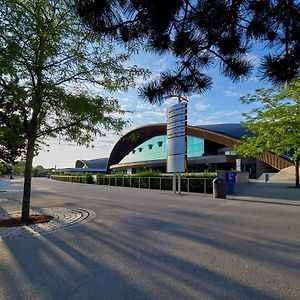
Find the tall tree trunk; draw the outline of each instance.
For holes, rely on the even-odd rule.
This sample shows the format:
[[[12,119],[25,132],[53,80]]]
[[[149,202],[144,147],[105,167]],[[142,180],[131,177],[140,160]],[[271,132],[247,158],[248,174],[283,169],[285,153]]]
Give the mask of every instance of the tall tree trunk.
[[[299,162],[300,158],[298,155],[295,162],[295,180],[296,186],[298,189],[300,185],[299,184]]]
[[[34,115],[30,123],[30,128],[29,133],[27,138],[27,142],[26,159],[24,177],[24,185],[23,196],[22,209],[22,213],[21,217],[23,221],[27,221],[29,219],[30,207],[31,190],[32,172],[32,165],[34,154],[35,143],[36,139],[37,125],[37,115],[34,114]]]

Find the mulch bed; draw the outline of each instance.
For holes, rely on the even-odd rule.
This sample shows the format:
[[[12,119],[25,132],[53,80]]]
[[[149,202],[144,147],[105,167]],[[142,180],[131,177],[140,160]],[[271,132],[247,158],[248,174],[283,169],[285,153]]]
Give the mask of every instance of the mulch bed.
[[[30,215],[29,218],[29,220],[25,222],[21,220],[21,215],[20,217],[16,217],[9,219],[0,221],[0,227],[13,227],[26,226],[36,224],[45,223],[50,221],[54,218],[53,216],[45,215]]]

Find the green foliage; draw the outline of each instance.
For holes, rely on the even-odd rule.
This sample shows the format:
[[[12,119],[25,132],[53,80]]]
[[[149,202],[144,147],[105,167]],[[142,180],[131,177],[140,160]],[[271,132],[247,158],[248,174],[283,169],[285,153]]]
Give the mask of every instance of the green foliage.
[[[25,167],[25,162],[23,161],[19,161],[21,162],[18,162],[12,165],[12,172],[18,175],[24,175]]]
[[[173,186],[173,181],[172,177],[168,176],[150,177],[126,176],[116,176],[110,175],[108,176],[97,176],[97,185],[104,185],[124,187],[140,188],[151,189],[172,190]],[[196,176],[195,177],[185,178],[186,177],[181,178],[181,187],[183,192],[188,192],[188,184],[189,186],[189,192],[205,193],[212,194],[212,190],[213,188],[212,184],[213,178],[200,178]],[[84,183],[93,184],[94,182],[92,175],[88,174],[84,176],[51,175],[51,178],[56,180],[79,183]]]
[[[88,184],[94,184],[95,183],[93,178],[91,174],[86,174],[84,177],[84,182]]]
[[[161,173],[158,171],[150,169],[146,170],[143,170],[136,173],[135,176],[140,177],[156,177],[161,176]]]
[[[93,33],[74,17],[74,12],[71,6],[73,1],[42,1],[28,0],[24,2],[16,0],[0,0],[0,139],[1,143],[0,154],[2,159],[8,160],[10,150],[12,150],[12,160],[20,154],[18,150],[24,148],[29,137],[34,139],[36,152],[43,146],[43,140],[48,137],[55,137],[60,133],[66,141],[74,141],[81,145],[89,145],[94,139],[96,135],[101,136],[108,130],[120,132],[126,123],[122,118],[124,112],[120,107],[116,99],[102,95],[97,91],[104,90],[110,92],[125,90],[130,86],[135,86],[134,80],[135,76],[146,76],[147,72],[135,66],[129,67],[123,67],[131,53],[116,53],[112,44],[108,44],[96,34]]]
[[[34,155],[44,146],[46,138],[55,138],[60,134],[65,141],[73,141],[80,145],[89,146],[97,136],[104,136],[106,131],[120,132],[127,123],[123,118],[125,111],[121,109],[117,99],[107,96],[108,93],[127,89],[135,85],[135,76],[146,76],[147,72],[136,66],[124,66],[131,54],[131,49],[124,53],[117,53],[111,43],[107,43],[78,20],[73,9],[76,1],[70,0],[53,1],[49,0],[44,1],[30,0],[0,0],[0,138],[0,160],[14,160],[25,151],[26,165],[22,210],[22,219],[27,220],[29,216],[32,162]]]
[[[265,152],[270,151],[278,155],[283,155],[288,151],[293,150],[292,159],[296,160],[300,153],[300,80],[298,78],[288,85],[284,86],[277,86],[267,89],[256,90],[256,94],[242,97],[241,101],[246,104],[253,104],[258,106],[243,116],[247,119],[244,123],[254,135],[247,135],[243,138],[243,142],[237,145],[236,149],[239,154],[246,156],[256,156]]]
[[[201,173],[190,173],[182,174],[182,177],[185,178],[214,178],[218,175],[216,173],[212,172],[203,172]]]
[[[32,172],[32,176],[35,177],[48,177],[50,174],[50,172],[47,168],[46,170],[43,166],[37,165],[39,166],[33,167]]]
[[[10,171],[10,169],[9,169],[7,164],[3,163],[0,163],[0,175],[4,175],[9,173]]]
[[[244,115],[246,119],[244,123],[254,135],[246,135],[241,143],[235,146],[238,153],[244,156],[255,156],[270,151],[280,156],[288,153],[296,164],[296,186],[299,186],[299,173],[298,168],[300,153],[300,79],[298,78],[289,84],[284,86],[274,86],[273,88],[256,90],[256,94],[242,97],[241,101],[246,104],[256,105],[257,106],[248,113]]]
[[[77,0],[76,4],[79,15],[96,31],[102,36],[106,36],[131,46],[139,46],[144,49],[157,53],[172,54],[176,60],[176,67],[161,73],[160,77],[148,82],[140,91],[140,96],[151,102],[162,102],[165,98],[175,94],[202,93],[211,87],[212,80],[207,71],[218,64],[223,75],[235,81],[250,75],[253,63],[250,58],[251,44],[258,42],[265,46],[264,57],[261,57],[260,74],[265,78],[278,82],[284,82],[289,81],[299,74],[300,62],[299,48],[300,38],[299,30],[300,26],[300,6],[298,0],[291,0],[287,1],[277,0],[268,1],[264,0],[214,1],[203,0],[193,1],[165,0],[155,1],[133,0]]]
[[[117,173],[113,173],[112,175],[106,175],[108,176],[119,177],[123,177],[127,175],[121,172],[115,172]]]

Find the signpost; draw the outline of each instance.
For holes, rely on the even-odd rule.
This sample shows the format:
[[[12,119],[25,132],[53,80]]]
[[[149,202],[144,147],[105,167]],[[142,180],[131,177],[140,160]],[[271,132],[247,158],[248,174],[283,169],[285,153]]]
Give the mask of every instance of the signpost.
[[[167,172],[173,173],[173,192],[176,193],[176,175],[178,172],[178,193],[182,192],[181,191],[181,184],[180,177],[182,172],[186,172],[187,168],[187,99],[180,96],[178,96],[179,103],[167,109],[167,138],[168,142],[167,165]]]
[[[237,157],[236,162],[236,169],[237,171],[241,171],[241,159],[238,159]]]

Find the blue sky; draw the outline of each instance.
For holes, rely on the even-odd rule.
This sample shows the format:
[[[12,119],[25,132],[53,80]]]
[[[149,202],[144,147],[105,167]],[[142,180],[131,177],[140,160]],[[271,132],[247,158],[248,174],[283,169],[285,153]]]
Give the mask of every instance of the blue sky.
[[[240,82],[234,83],[219,73],[220,68],[218,64],[215,67],[210,69],[208,73],[213,79],[213,84],[212,88],[201,95],[194,94],[188,97],[188,125],[198,125],[222,123],[238,123],[243,120],[242,113],[250,111],[250,107],[239,102],[239,98],[248,93],[253,93],[256,88],[267,87],[267,83],[259,80],[257,68],[254,69],[250,78]],[[49,147],[45,148],[34,160],[34,165],[42,165],[45,167],[74,167],[76,159],[91,159],[109,156],[111,150],[116,142],[120,137],[108,132],[107,136],[97,139],[94,144],[93,148],[80,147],[74,144],[65,142],[61,139],[53,140],[48,141]],[[138,96],[137,88],[132,88],[127,92],[116,93],[112,95],[119,99],[119,102],[124,109],[133,113],[127,113],[125,117],[129,119],[131,123],[128,127],[124,129],[124,133],[136,127],[151,123],[166,122],[166,108],[178,102],[175,98],[169,99],[161,105],[152,105],[141,100]],[[140,53],[134,56],[131,60],[132,63],[151,70],[152,74],[148,80],[155,78],[159,73],[173,67],[174,65],[174,59],[168,55],[161,56],[153,54]],[[261,57],[262,49],[256,47],[255,51],[249,57],[256,68],[258,65]],[[144,82],[141,78],[137,80],[140,85]]]

